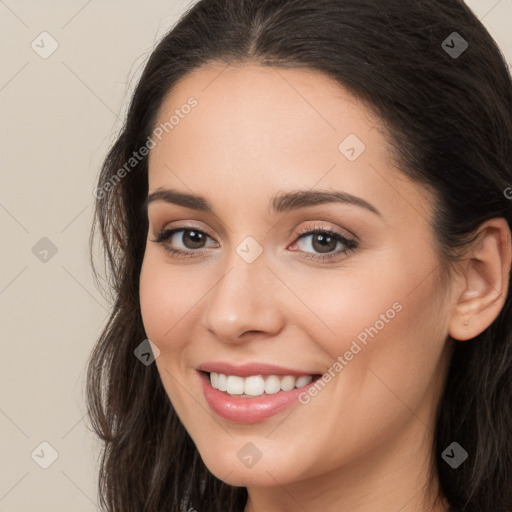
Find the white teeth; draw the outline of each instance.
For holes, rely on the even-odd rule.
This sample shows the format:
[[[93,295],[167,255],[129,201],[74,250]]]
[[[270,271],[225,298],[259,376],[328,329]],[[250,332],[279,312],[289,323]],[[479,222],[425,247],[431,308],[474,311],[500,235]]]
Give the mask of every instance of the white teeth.
[[[304,375],[297,377],[288,375],[284,376],[271,375],[267,377],[260,375],[251,376],[244,378],[239,376],[227,375],[221,373],[211,372],[210,377],[211,384],[214,388],[232,395],[240,395],[248,397],[252,397],[261,396],[265,394],[274,394],[280,391],[288,391],[293,389],[302,387],[310,383],[314,378],[310,375]]]
[[[244,394],[244,378],[237,376],[230,375],[227,376],[226,391],[231,394]]]
[[[281,380],[281,390],[286,391],[288,391],[294,388],[296,379],[294,376],[283,376]]]
[[[302,387],[308,384],[312,381],[312,376],[300,376],[296,381],[295,385],[297,388]]]
[[[224,374],[216,374],[218,375],[218,379],[217,388],[218,389],[222,391],[226,391],[227,389],[227,376]]]
[[[275,375],[270,375],[265,381],[265,393],[268,394],[273,394],[278,392],[281,391],[281,383],[279,378]]]
[[[250,376],[241,380],[245,380],[244,385],[244,389],[243,393],[252,396],[258,396],[263,394],[265,390],[265,382],[262,376]]]

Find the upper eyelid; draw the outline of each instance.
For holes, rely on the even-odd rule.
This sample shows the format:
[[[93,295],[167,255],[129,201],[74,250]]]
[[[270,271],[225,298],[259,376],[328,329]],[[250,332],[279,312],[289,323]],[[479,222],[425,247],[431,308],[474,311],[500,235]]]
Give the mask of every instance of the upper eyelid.
[[[167,251],[174,254],[174,256],[183,258],[188,257],[200,257],[205,254],[209,253],[209,249],[219,248],[219,244],[214,237],[209,234],[208,231],[193,225],[181,225],[165,227],[157,232],[157,237],[151,242],[157,242]],[[336,228],[334,229],[321,225],[318,220],[312,225],[305,226],[296,233],[291,246],[295,246],[301,239],[312,235],[319,231],[332,233],[337,243],[341,243],[345,248],[334,252],[325,254],[317,253],[312,253],[303,250],[297,251],[303,254],[303,258],[320,263],[336,262],[353,252],[358,250],[362,247],[358,236],[351,237],[345,235]],[[195,230],[205,234],[209,238],[217,245],[216,247],[208,246],[202,247],[198,249],[180,248],[176,248],[173,244],[166,247],[166,242],[177,233],[188,230]],[[298,252],[294,250],[291,252]]]
[[[317,231],[324,232],[332,232],[333,235],[346,241],[352,243],[359,244],[359,238],[351,233],[348,235],[338,231],[338,229],[322,225],[317,222],[312,225],[299,229],[295,236],[294,241],[298,240],[307,236],[310,236]],[[158,237],[164,234],[172,232],[172,236],[178,232],[182,231],[195,230],[204,234],[216,243],[218,243],[212,235],[206,229],[193,225],[178,225],[165,228],[165,227],[157,231],[156,236]],[[293,229],[288,233],[288,237],[294,231]]]
[[[191,226],[181,225],[176,225],[178,226],[165,227],[155,230],[157,236],[171,232],[174,234],[181,231],[189,231],[191,230],[200,232],[208,236],[209,238],[214,239],[214,237],[210,234],[208,230],[197,226],[189,225]]]
[[[322,225],[320,222],[316,221],[313,225],[309,225],[305,227],[299,229],[296,235],[300,237],[301,236],[306,234],[310,234],[315,231],[330,232],[334,233],[335,235],[355,242],[359,242],[359,237],[346,228],[342,228],[340,227],[334,228],[327,225]],[[294,231],[293,229],[289,233],[290,236]]]

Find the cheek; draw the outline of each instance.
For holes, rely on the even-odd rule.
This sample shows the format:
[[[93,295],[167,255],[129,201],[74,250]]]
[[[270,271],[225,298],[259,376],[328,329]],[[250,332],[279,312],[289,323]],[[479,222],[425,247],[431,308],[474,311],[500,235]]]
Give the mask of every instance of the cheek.
[[[152,255],[151,252],[147,252],[142,265],[139,290],[142,319],[147,336],[158,345],[161,351],[168,349],[168,343],[164,340],[173,340],[174,327],[186,313],[186,304],[184,300],[184,289],[179,279],[179,272],[175,272]]]
[[[186,348],[189,341],[185,333],[190,331],[186,329],[187,315],[195,301],[187,301],[186,297],[193,294],[180,277],[180,273],[176,266],[172,268],[149,250],[145,256],[141,270],[139,290],[142,320],[147,337],[159,348],[160,354],[155,363],[158,369],[165,390],[180,418],[189,404],[180,391],[181,387],[174,376],[182,372],[175,367],[182,362],[179,355]]]
[[[375,263],[364,272],[341,271],[337,279],[327,277],[315,280],[315,286],[303,278],[300,288],[295,288],[300,296],[307,297],[308,308],[315,313],[303,318],[301,326],[329,357],[333,363],[342,355],[354,378],[353,385],[366,379],[371,369],[399,389],[405,384],[420,389],[434,372],[445,343],[447,328],[447,319],[433,274],[428,273],[433,264],[431,259],[424,264],[407,265],[398,259],[392,262],[388,260],[385,265],[380,266]]]
[[[334,448],[329,446],[323,455],[334,466],[342,459],[367,449],[394,432],[409,419],[413,411],[417,411],[417,416],[427,420],[436,402],[440,383],[439,363],[444,348],[446,320],[443,316],[442,307],[436,300],[438,290],[431,276],[415,289],[411,284],[422,280],[413,280],[398,269],[395,275],[388,266],[389,283],[371,277],[354,281],[352,288],[339,291],[339,287],[324,288],[318,292],[325,299],[315,303],[320,317],[336,334],[320,335],[303,322],[302,329],[308,329],[309,335],[331,358],[331,377],[324,390],[311,397],[312,417],[329,411],[329,417],[341,419],[325,423],[325,438],[333,439],[342,435],[345,442]]]
[[[310,278],[303,273],[300,278],[290,275],[284,278],[293,283],[294,292],[307,306],[307,311],[303,307],[298,317],[302,329],[309,333],[309,338],[322,345],[322,349],[334,360],[340,355],[351,349],[352,342],[356,341],[362,347],[368,346],[371,339],[389,330],[390,325],[398,321],[404,307],[405,296],[409,290],[406,280],[399,271],[395,272],[388,262],[385,271],[380,275],[374,261],[371,269],[363,267],[351,268],[347,263],[347,267],[324,272],[312,271]],[[390,276],[387,280],[382,278],[382,275]]]
[[[198,314],[209,290],[214,286],[217,277],[211,273],[202,272],[187,264],[170,264],[163,255],[153,248],[149,248],[146,252],[141,270],[139,289],[141,313],[144,327],[147,335],[160,349],[164,361],[166,354],[173,354],[185,348],[190,342],[194,329],[199,328]]]

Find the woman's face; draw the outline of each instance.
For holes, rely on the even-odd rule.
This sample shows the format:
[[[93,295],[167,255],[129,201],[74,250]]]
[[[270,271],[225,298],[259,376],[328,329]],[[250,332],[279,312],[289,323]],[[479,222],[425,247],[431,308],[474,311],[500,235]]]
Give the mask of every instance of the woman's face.
[[[244,486],[277,486],[343,471],[348,478],[392,458],[399,467],[410,467],[411,458],[429,451],[435,412],[450,355],[446,347],[450,306],[435,276],[440,266],[431,229],[431,195],[395,169],[379,119],[344,89],[319,72],[246,65],[205,67],[184,78],[166,99],[159,113],[149,160],[149,195],[154,194],[148,205],[149,230],[140,283],[141,308],[146,334],[161,352],[155,362],[167,394],[210,471],[228,484]],[[213,369],[217,363],[275,365],[280,368],[215,368],[227,376],[228,392],[213,389],[199,368]],[[296,375],[326,375],[318,381],[291,380],[292,369]],[[338,194],[338,201],[325,195],[305,203],[302,198],[319,193]],[[259,398],[235,396],[241,392],[260,394],[266,382],[268,393]],[[212,211],[197,206],[187,195],[200,196]],[[162,231],[179,228],[165,239],[155,243]],[[285,389],[305,384],[298,392]],[[242,380],[241,375],[263,377]]]

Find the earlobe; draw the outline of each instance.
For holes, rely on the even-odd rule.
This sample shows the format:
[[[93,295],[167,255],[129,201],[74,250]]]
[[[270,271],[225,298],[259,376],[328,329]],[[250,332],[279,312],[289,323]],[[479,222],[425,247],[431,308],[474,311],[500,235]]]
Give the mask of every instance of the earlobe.
[[[456,340],[466,340],[474,338],[486,329],[498,316],[503,306],[508,293],[509,275],[511,267],[511,238],[510,229],[507,222],[504,218],[494,218],[482,224],[479,230],[479,235],[472,245],[468,252],[469,256],[465,261],[464,270],[459,280],[462,290],[458,295],[449,324],[449,335]]]

